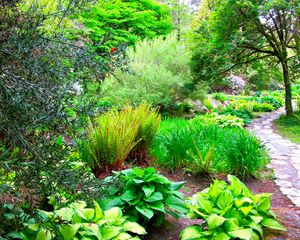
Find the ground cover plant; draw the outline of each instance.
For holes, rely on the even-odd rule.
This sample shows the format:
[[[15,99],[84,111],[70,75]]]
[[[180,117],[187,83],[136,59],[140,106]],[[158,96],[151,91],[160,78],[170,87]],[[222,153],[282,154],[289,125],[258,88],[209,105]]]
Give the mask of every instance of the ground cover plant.
[[[197,124],[197,121],[181,120],[174,120],[170,119],[162,122],[160,130],[153,144],[152,150],[152,155],[156,158],[156,162],[161,166],[169,169],[184,168],[195,163],[194,159],[200,152],[204,159],[207,154],[212,151],[212,155],[211,167],[211,171],[228,172],[244,177],[247,175],[255,175],[267,164],[268,160],[267,152],[261,144],[259,140],[245,129],[237,128],[224,128],[214,125]],[[193,172],[197,172],[196,167]]]
[[[216,113],[211,113],[209,114],[196,116],[196,117],[192,119],[192,122],[197,125],[197,124],[202,125],[217,125],[224,128],[225,127],[238,127],[242,128],[244,125],[245,124],[243,119],[229,114],[225,115],[220,115]]]
[[[274,122],[276,129],[280,134],[281,135],[296,143],[300,143],[300,112],[296,112],[293,117],[287,117],[283,115],[281,116],[277,119]]]
[[[223,181],[214,180],[214,182],[209,188],[205,189],[201,192],[195,194],[187,200],[187,205],[189,208],[188,216],[193,219],[196,218],[205,220],[203,224],[190,226],[184,229],[181,234],[181,240],[203,239],[218,239],[222,240],[237,239],[243,239],[247,240],[254,239],[263,239],[264,235],[263,228],[268,228],[285,231],[287,230],[276,220],[275,215],[270,208],[271,208],[270,194],[264,193],[253,195],[249,189],[235,177],[231,175],[228,175],[228,180],[229,184]]]
[[[179,192],[179,189],[183,187],[184,182],[173,182],[156,172],[156,170],[152,167],[143,169],[136,167],[136,168],[124,170],[120,172],[114,172],[114,174],[123,184],[121,188],[111,198],[107,200],[109,206],[119,206],[131,221],[137,222],[145,226],[153,225],[156,226],[160,226],[164,220],[166,214],[169,214],[176,218],[178,218],[186,212],[186,208],[183,199],[183,194]]]
[[[139,237],[130,235],[133,233],[135,235],[143,235],[147,233],[144,228],[135,222],[128,221],[125,216],[124,217],[120,208],[115,207],[105,211],[102,210],[97,202],[94,202],[93,208],[88,208],[86,203],[83,201],[77,201],[66,207],[54,210],[53,212],[39,211],[40,220],[35,223],[30,223],[26,224],[26,229],[22,232],[18,234],[19,238],[24,240],[37,239],[45,240],[58,239],[68,240],[75,239],[103,239],[108,240],[113,239],[117,240],[128,239],[140,239]]]

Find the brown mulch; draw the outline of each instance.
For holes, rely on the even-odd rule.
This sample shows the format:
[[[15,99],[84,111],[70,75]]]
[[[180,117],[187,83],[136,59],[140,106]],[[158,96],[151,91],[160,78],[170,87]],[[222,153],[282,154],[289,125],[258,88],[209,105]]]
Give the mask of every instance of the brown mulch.
[[[277,215],[280,222],[287,228],[287,232],[270,231],[266,231],[266,240],[300,240],[300,209],[295,207],[289,199],[284,195],[280,191],[276,184],[272,180],[266,179],[261,180],[253,179],[246,179],[245,184],[255,193],[268,192],[273,193],[271,198],[272,202],[272,209]],[[193,220],[182,218],[178,220],[172,217],[167,216],[166,220],[160,228],[149,228],[148,230],[149,234],[143,239],[148,240],[178,240],[180,232],[187,226],[194,224],[201,224],[201,220]],[[200,191],[209,186],[212,181],[209,177],[198,177],[183,173],[183,171],[178,171],[175,173],[170,173],[160,169],[161,174],[173,181],[186,181],[185,186],[182,191],[185,195],[190,196],[194,194],[195,192]],[[213,176],[222,180],[226,179],[226,175]]]

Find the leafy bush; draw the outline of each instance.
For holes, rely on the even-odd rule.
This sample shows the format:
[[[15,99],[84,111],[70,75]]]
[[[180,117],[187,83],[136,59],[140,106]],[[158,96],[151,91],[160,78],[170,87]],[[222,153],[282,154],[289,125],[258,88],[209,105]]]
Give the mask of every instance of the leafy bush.
[[[224,103],[227,99],[226,95],[220,92],[217,92],[213,94],[213,98],[223,103],[223,101]]]
[[[268,103],[264,102],[266,103],[262,103],[254,102],[253,109],[253,111],[260,112],[270,112],[274,110],[275,110],[275,109],[272,104]]]
[[[244,100],[235,100],[231,102],[230,105],[231,106],[236,110],[247,111],[252,112],[253,110],[254,105],[255,103],[254,101]]]
[[[146,224],[150,221],[153,225],[158,226],[163,222],[166,213],[178,218],[181,214],[186,212],[186,208],[182,199],[183,195],[178,190],[183,186],[184,182],[172,182],[165,177],[157,173],[153,167],[143,169],[136,167],[136,168],[124,170],[120,172],[113,172],[124,183],[124,187],[109,201],[109,205],[121,207],[126,215],[130,216],[131,220],[142,224]]]
[[[245,109],[243,110],[238,110],[234,109],[230,106],[227,106],[227,107],[220,109],[216,112],[221,115],[230,115],[235,116],[239,118],[243,119],[245,125],[249,125],[251,123],[251,119],[253,116],[252,112],[249,111]]]
[[[285,228],[278,223],[275,218],[275,214],[270,210],[271,206],[270,195],[272,194],[264,193],[253,195],[249,189],[234,176],[229,175],[228,180],[230,184],[228,185],[223,181],[214,180],[214,183],[208,188],[200,192],[195,194],[187,200],[187,204],[190,210],[188,214],[189,217],[194,218],[203,219],[204,223],[200,226],[196,225],[186,227],[180,234],[181,240],[204,239],[220,239],[224,240],[228,239],[263,239],[263,227],[285,231]]]
[[[244,122],[243,119],[227,114],[229,115],[219,115],[216,113],[211,113],[209,114],[203,115],[199,115],[193,119],[192,118],[192,122],[195,124],[204,125],[217,125],[221,127],[238,127],[242,128],[244,126]]]
[[[122,107],[126,103],[131,103],[137,105],[145,101],[159,107],[161,112],[168,112],[176,110],[176,103],[181,101],[188,97],[190,93],[193,89],[188,89],[191,82],[191,77],[189,65],[189,57],[190,53],[182,42],[178,42],[174,36],[171,36],[166,39],[160,38],[151,41],[145,41],[138,43],[135,49],[129,49],[128,56],[130,60],[128,68],[128,71],[124,71],[118,70],[109,78],[103,83],[103,95],[111,98],[118,107]],[[198,95],[203,95],[206,87],[202,87],[202,89],[198,91]]]
[[[97,202],[94,202],[94,208],[86,208],[87,204],[83,201],[78,201],[66,207],[51,212],[39,211],[40,222],[28,224],[26,230],[21,233],[22,239],[45,239],[49,240],[54,239],[61,239],[65,240],[76,239],[120,239],[139,239],[139,237],[132,237],[128,232],[141,235],[146,234],[145,229],[137,223],[129,221],[123,216],[120,208],[115,207],[105,211],[101,209]]]
[[[90,124],[90,128],[88,130],[88,139],[83,141],[79,142],[79,148],[82,160],[88,163],[92,168],[96,176],[100,177],[102,173],[108,173],[112,170],[119,170],[130,154],[140,160],[144,158],[158,129],[160,121],[160,117],[156,111],[151,109],[151,106],[143,102],[140,106],[133,108],[128,105],[123,108],[120,112],[112,111],[106,113],[94,119],[94,124]]]
[[[160,131],[153,144],[151,152],[159,165],[170,169],[181,168],[188,168],[188,166],[195,164],[195,156],[201,154],[203,161],[213,145],[213,154],[210,166],[211,171],[225,172],[232,173],[242,176],[251,175],[255,176],[267,163],[269,159],[266,151],[257,138],[244,129],[238,128],[222,128],[215,125],[205,126],[193,123],[193,121],[187,121],[169,120],[161,124]],[[199,171],[195,168],[195,172]]]
[[[260,103],[266,103],[270,104],[275,108],[273,109],[277,109],[283,106],[284,104],[284,100],[282,98],[270,96],[266,95],[267,96],[261,96],[260,98],[256,98],[256,101]]]

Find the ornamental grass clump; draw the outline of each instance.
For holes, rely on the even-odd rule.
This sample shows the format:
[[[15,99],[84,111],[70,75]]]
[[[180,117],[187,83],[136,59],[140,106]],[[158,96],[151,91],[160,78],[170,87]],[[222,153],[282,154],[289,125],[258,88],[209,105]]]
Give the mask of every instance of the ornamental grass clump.
[[[187,216],[193,219],[201,219],[205,221],[200,225],[194,225],[186,227],[180,234],[181,240],[196,240],[213,239],[228,240],[232,239],[255,240],[264,239],[264,228],[286,231],[286,229],[277,221],[274,213],[271,209],[271,202],[270,198],[271,194],[267,193],[263,193],[254,195],[239,179],[231,175],[228,175],[228,179],[229,185],[223,181],[214,180],[213,184],[211,184],[209,188],[195,194],[187,200],[187,205],[189,209]]]

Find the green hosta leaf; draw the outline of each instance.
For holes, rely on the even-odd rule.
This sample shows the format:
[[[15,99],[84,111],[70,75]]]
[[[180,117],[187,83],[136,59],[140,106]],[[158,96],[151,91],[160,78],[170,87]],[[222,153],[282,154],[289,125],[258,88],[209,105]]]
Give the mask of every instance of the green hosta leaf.
[[[263,230],[261,226],[253,222],[252,222],[249,224],[248,225],[251,229],[255,230],[259,233],[262,238],[263,236]]]
[[[266,198],[268,197],[261,199],[261,202],[258,204],[257,209],[258,210],[263,211],[267,211],[269,210],[271,206],[271,202],[270,198]]]
[[[252,209],[254,207],[252,206],[248,206],[246,207],[241,207],[240,209],[243,213],[246,217]]]
[[[71,208],[62,208],[60,209],[56,211],[55,210],[55,214],[61,218],[63,220],[67,221],[71,221],[73,217],[74,213],[74,210]]]
[[[135,192],[131,191],[132,190],[128,190],[126,191],[122,194],[120,198],[124,201],[128,202],[131,201],[136,198],[136,196]]]
[[[62,225],[59,231],[63,236],[64,238],[64,240],[69,240],[73,239],[73,238],[76,234],[79,228],[80,228],[80,224],[78,223],[76,224],[71,224],[65,225],[67,224]]]
[[[239,225],[239,221],[235,218],[229,218],[231,219],[227,219],[227,221],[225,223],[225,227],[227,231],[228,232],[238,230],[240,229]]]
[[[218,233],[214,238],[214,240],[230,240],[230,236],[223,232],[222,233]]]
[[[78,215],[87,221],[89,221],[93,220],[93,219],[95,215],[95,210],[93,209],[87,208],[79,211],[77,211]]]
[[[209,230],[212,230],[223,224],[226,220],[226,218],[219,216],[215,214],[212,215],[207,219],[208,227]]]
[[[234,176],[230,175],[229,174],[227,178],[228,180],[231,184],[229,188],[235,196],[239,196],[242,192],[243,188],[244,185],[241,183],[239,179]]]
[[[183,187],[184,183],[185,182],[172,182],[170,186],[170,190],[176,191]]]
[[[153,194],[155,190],[155,186],[153,185],[148,186],[144,185],[142,188],[142,189],[144,192],[146,197],[148,197]]]
[[[123,230],[125,231],[129,231],[137,234],[142,235],[147,233],[143,227],[138,224],[139,223],[131,222],[127,221],[123,226]]]
[[[181,240],[184,240],[201,239],[202,236],[203,238],[202,232],[202,228],[200,226],[196,225],[191,225],[193,226],[189,226],[184,229],[180,234]]]
[[[35,240],[51,240],[52,238],[50,231],[49,231],[45,229],[41,229],[38,233]]]
[[[144,175],[144,171],[146,171],[138,167],[136,167],[132,169],[132,173],[135,175],[139,177],[142,177]]]
[[[217,200],[217,205],[220,209],[224,209],[228,206],[232,204],[233,204],[233,197],[232,193],[228,190],[226,190],[220,194]]]
[[[144,183],[144,180],[137,179],[133,179],[132,181],[137,184],[141,184]]]
[[[103,211],[102,210],[99,205],[96,201],[94,201],[95,213],[95,220],[97,220],[104,217]]]
[[[113,239],[115,240],[132,240],[135,238],[131,238],[133,237],[129,234],[124,232],[122,233],[121,233],[117,236]]]
[[[116,207],[113,208],[109,210],[107,210],[104,212],[105,220],[116,220],[122,217],[122,212],[120,208]]]
[[[122,228],[121,227],[109,226],[110,227],[101,228],[101,231],[102,239],[107,239],[107,240],[111,239],[115,237],[120,233]]]
[[[181,213],[186,213],[187,211],[187,209],[184,202],[181,199],[174,196],[171,196],[166,199],[166,205],[172,209]]]
[[[239,199],[236,199],[234,202],[235,206],[239,208],[240,207],[244,204],[247,203],[251,203],[249,204],[253,203],[252,199],[248,197],[243,197]]]
[[[279,230],[286,231],[286,229],[274,219],[266,218],[268,219],[264,219],[261,223],[263,226],[273,229]]]
[[[212,206],[211,202],[205,199],[201,196],[197,196],[196,199],[197,203],[200,207],[202,209],[207,213],[210,214],[212,213]]]
[[[144,216],[149,219],[151,219],[153,217],[154,213],[152,210],[143,206],[144,207],[139,207],[137,206],[135,207],[138,212],[139,212]]]
[[[259,224],[263,219],[263,217],[259,216],[250,216],[250,217],[253,221],[255,224]]]
[[[253,235],[253,231],[250,229],[240,229],[242,230],[237,230],[229,232],[229,236],[230,235],[233,237],[245,240],[251,240],[251,239]]]
[[[147,203],[147,206],[152,209],[157,210],[161,212],[165,212],[164,204],[160,201],[155,201],[157,202],[151,202]]]
[[[152,202],[156,201],[163,200],[163,196],[161,192],[154,192],[151,196],[147,197],[144,198],[144,200],[148,202]]]

